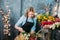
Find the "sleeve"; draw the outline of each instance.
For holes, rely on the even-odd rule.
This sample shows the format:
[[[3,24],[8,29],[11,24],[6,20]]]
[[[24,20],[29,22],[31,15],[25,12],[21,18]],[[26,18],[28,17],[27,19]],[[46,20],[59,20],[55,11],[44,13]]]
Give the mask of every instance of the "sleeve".
[[[19,26],[20,27],[23,22],[24,16],[20,17],[20,18],[16,24],[15,25],[15,26]]]
[[[36,27],[36,18],[34,18],[34,24],[31,30],[31,31],[35,31]]]

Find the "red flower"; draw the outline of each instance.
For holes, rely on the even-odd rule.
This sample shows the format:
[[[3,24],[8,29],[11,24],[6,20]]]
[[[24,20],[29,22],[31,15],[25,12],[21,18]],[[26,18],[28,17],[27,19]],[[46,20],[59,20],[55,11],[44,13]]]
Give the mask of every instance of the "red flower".
[[[41,25],[43,26],[46,25],[50,25],[54,23],[55,22],[49,21],[51,22],[46,21],[42,21]]]
[[[32,35],[29,40],[36,40],[36,37],[32,37]]]
[[[47,24],[46,21],[42,21],[41,24],[43,26]]]
[[[47,22],[49,26],[50,25],[54,23],[55,22],[50,21],[52,22]]]

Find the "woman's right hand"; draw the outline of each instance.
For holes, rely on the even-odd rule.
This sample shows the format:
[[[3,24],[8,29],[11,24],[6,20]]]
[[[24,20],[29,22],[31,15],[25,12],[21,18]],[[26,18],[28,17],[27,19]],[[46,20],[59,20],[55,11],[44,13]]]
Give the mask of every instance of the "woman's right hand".
[[[16,29],[21,32],[26,32],[20,27],[15,26]]]
[[[18,29],[21,31],[19,32],[25,32],[22,28]]]

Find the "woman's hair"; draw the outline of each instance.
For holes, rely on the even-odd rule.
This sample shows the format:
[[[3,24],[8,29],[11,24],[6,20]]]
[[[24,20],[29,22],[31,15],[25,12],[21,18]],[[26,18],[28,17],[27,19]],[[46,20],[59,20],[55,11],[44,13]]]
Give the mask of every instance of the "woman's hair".
[[[33,7],[29,7],[26,11],[25,16],[28,17],[28,13],[31,12],[35,13],[35,12]],[[35,16],[35,14],[34,15],[32,18],[36,17]]]

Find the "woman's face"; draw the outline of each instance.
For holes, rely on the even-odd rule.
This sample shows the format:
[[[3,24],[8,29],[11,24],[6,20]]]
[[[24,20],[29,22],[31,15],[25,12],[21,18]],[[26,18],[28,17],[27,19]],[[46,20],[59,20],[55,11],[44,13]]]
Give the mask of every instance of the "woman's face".
[[[28,17],[31,18],[34,16],[34,12],[28,12]]]

